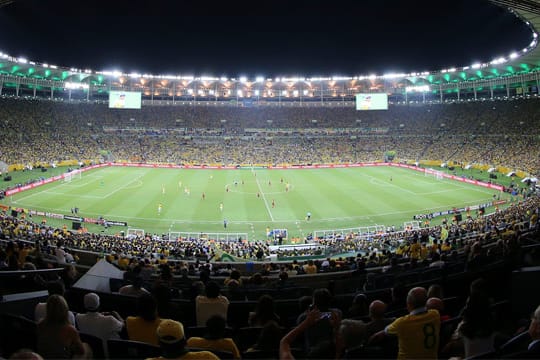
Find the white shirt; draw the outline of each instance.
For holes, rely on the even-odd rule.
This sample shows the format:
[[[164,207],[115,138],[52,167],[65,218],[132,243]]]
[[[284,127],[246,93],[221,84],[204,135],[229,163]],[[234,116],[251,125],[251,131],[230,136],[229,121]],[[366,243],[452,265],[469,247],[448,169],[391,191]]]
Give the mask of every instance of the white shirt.
[[[119,333],[122,329],[125,323],[111,315],[105,315],[99,312],[89,312],[85,314],[77,314],[76,321],[77,319],[77,326],[80,331],[84,333],[96,336],[104,340],[113,339],[120,339]]]
[[[111,315],[105,315],[99,312],[89,312],[85,314],[77,314],[77,326],[80,332],[83,333],[93,335],[102,339],[105,355],[108,356],[107,339],[121,339],[119,334],[124,325],[124,321],[118,319]]]
[[[58,263],[60,264],[64,264],[66,263],[66,259],[65,257],[66,253],[65,252],[61,247],[57,247],[55,251],[55,255]]]

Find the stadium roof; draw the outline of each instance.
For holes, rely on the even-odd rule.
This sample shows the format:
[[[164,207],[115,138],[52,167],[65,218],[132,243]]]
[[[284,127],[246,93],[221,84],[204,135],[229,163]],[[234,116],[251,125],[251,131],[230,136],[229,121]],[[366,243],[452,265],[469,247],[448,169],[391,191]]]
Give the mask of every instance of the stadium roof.
[[[231,79],[215,77],[202,78],[185,75],[125,74],[113,71],[97,71],[90,69],[66,68],[52,64],[39,63],[29,59],[17,58],[0,52],[0,75],[48,81],[68,82],[92,84],[99,86],[108,83],[112,86],[123,86],[128,83],[139,82],[144,85],[157,79],[172,82],[188,82],[197,81],[209,83],[243,82],[260,83],[270,81],[274,83],[285,82],[290,83],[331,81],[338,82],[356,81],[361,82],[390,82],[394,84],[409,85],[449,85],[463,82],[499,79],[525,74],[538,73],[540,69],[540,49],[538,45],[538,29],[540,29],[540,0],[489,0],[494,4],[506,8],[520,18],[531,30],[531,42],[527,47],[494,59],[487,63],[470,64],[469,66],[443,69],[436,71],[417,73],[411,73],[364,75],[352,77],[299,78],[255,79]],[[2,0],[0,7],[11,2]],[[372,87],[371,91],[377,91],[377,87]]]

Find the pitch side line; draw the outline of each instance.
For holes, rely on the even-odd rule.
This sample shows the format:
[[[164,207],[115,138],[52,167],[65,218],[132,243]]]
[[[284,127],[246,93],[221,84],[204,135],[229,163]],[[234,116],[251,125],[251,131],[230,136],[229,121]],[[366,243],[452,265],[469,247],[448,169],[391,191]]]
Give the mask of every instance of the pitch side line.
[[[133,183],[137,181],[140,181],[141,178],[146,175],[146,171],[145,173],[143,173],[137,177],[118,188],[114,190],[109,193],[105,194],[102,198],[107,198],[119,191],[123,190],[127,188]]]

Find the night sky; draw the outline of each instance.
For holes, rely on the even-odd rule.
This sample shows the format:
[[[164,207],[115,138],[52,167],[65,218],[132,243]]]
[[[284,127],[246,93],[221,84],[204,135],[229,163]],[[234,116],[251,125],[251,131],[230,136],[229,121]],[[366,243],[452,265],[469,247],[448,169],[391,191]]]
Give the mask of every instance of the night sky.
[[[466,66],[479,61],[486,62],[527,46],[532,39],[530,31],[514,16],[485,0],[329,0],[210,1],[120,0],[94,1],[56,0],[18,0],[12,4],[0,9],[0,50],[14,56],[59,66],[157,74],[265,77],[290,76],[348,76],[405,72],[432,71],[454,66]]]

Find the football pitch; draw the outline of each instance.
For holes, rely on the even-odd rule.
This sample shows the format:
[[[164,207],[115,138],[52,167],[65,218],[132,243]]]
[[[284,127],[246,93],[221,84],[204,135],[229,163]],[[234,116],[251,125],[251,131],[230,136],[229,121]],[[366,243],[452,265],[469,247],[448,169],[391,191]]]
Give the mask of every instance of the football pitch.
[[[76,177],[70,182],[59,181],[16,194],[4,200],[6,204],[17,207],[69,215],[74,207],[80,208],[78,216],[128,222],[128,227],[143,229],[148,233],[162,234],[171,232],[216,233],[245,233],[250,241],[266,239],[266,229],[287,229],[289,237],[303,237],[315,231],[367,227],[379,225],[400,227],[416,214],[428,213],[489,202],[498,191],[447,179],[438,179],[413,170],[385,166],[375,167],[321,169],[244,169],[228,170],[152,168],[111,166],[84,172],[80,178]],[[125,227],[115,227],[105,230],[110,233],[126,231]],[[102,231],[101,227],[94,224],[90,231]],[[433,220],[433,224],[440,224],[443,218]],[[69,221],[60,221],[71,227]]]

